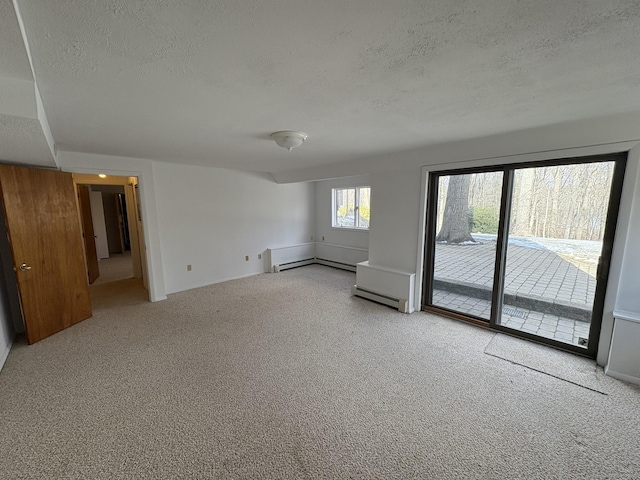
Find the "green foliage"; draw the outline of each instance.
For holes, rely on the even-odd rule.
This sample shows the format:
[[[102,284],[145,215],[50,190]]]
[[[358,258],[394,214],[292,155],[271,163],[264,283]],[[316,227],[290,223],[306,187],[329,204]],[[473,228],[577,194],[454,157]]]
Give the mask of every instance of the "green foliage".
[[[367,223],[370,219],[370,207],[368,206],[360,205],[359,208],[359,213],[360,217],[367,220]]]
[[[472,232],[490,234],[498,234],[499,219],[498,212],[492,207],[476,206],[469,208],[469,219],[471,230]]]

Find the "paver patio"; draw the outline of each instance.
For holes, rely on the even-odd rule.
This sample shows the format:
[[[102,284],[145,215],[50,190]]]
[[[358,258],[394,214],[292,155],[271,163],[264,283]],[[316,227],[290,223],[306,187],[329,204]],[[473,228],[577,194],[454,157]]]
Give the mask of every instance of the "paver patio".
[[[596,279],[557,254],[544,248],[530,248],[510,243],[508,250],[505,280],[505,299],[501,321],[502,325],[564,342],[578,345],[580,338],[588,337],[590,324],[589,319],[595,293]],[[436,282],[432,303],[448,308],[488,319],[490,314],[490,294],[493,284],[496,242],[491,240],[474,245],[456,245],[438,244],[436,249],[434,278]]]

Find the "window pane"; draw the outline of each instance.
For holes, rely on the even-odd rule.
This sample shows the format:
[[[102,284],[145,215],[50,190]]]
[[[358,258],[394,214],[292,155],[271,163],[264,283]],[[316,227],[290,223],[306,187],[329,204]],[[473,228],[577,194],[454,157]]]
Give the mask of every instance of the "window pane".
[[[596,287],[598,263],[602,253],[603,239],[614,167],[614,162],[592,163],[515,169],[504,286],[504,308],[497,323],[510,328],[586,348],[588,340]]]
[[[358,222],[358,226],[361,228],[369,228],[370,216],[370,187],[362,187],[358,189],[359,195]]]
[[[336,189],[336,199],[335,203],[336,213],[336,227],[349,227],[353,228],[355,225],[355,189]]]
[[[503,177],[503,172],[478,173],[443,176],[439,178],[437,209],[437,232],[435,248],[433,292],[432,304],[489,321],[491,311],[494,273],[496,258],[496,235],[498,231],[500,206]]]

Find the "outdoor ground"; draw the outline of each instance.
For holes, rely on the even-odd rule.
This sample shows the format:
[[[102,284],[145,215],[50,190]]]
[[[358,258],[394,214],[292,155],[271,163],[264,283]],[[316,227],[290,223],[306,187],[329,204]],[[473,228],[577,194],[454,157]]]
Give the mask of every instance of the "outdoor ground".
[[[577,345],[588,336],[596,283],[595,275],[602,242],[597,242],[513,237],[509,243],[506,266],[504,306],[500,323],[505,326]],[[495,236],[474,234],[478,244],[460,245],[436,244],[433,304],[474,315],[488,320],[491,306],[490,297],[493,281],[496,245]]]

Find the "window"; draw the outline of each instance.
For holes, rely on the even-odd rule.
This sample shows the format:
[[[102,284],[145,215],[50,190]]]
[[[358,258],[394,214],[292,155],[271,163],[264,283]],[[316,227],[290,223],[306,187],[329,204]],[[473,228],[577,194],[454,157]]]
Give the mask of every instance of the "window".
[[[332,226],[339,228],[369,229],[370,217],[370,187],[364,187],[342,188],[336,188],[332,190],[333,198],[333,213]]]

